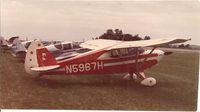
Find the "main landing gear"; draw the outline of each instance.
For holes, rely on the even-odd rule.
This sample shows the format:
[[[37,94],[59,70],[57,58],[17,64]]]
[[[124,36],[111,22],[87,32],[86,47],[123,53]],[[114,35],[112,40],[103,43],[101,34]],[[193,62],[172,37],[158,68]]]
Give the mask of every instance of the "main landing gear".
[[[135,68],[136,66],[136,72],[129,72],[129,74],[125,75],[124,78],[127,79],[139,81],[141,85],[148,86],[154,86],[156,83],[156,79],[152,77],[148,77],[147,79],[144,73],[145,72],[139,72],[144,70],[141,68],[146,61],[147,59],[153,52],[156,48],[155,46],[146,56],[142,62],[142,63],[139,64],[138,62],[138,58],[139,54],[138,48],[136,48],[136,57],[135,61],[136,65]],[[138,79],[140,80],[137,80]]]
[[[142,85],[151,87],[152,86],[156,85],[156,79],[152,77],[146,77],[144,73],[145,72],[142,72],[138,73],[129,73],[124,76],[123,79],[129,80],[133,80],[140,83]]]

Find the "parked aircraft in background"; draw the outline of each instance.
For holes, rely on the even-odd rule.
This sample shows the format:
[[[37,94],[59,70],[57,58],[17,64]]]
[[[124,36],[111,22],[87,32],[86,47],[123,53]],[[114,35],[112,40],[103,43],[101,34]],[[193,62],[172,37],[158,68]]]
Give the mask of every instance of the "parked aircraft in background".
[[[46,46],[45,46],[49,52],[53,54],[54,56],[55,58],[56,56],[56,60],[61,60],[72,57],[79,54],[79,53],[73,51],[76,51],[80,49],[81,49],[79,45],[81,43],[77,42],[61,42],[59,43],[53,44]]]
[[[7,40],[6,40],[2,37],[0,38],[0,42],[3,42],[1,43],[1,47],[2,47],[8,50],[8,49],[12,49],[13,46],[15,46],[20,43],[20,44],[24,45],[24,47],[28,48],[28,47],[32,41],[28,41],[20,40],[21,39],[17,36],[13,37],[12,37]]]
[[[15,38],[13,41],[11,49],[11,52],[14,57],[21,58],[25,58],[26,54],[26,49],[24,45],[23,45],[19,39],[20,38]]]
[[[60,60],[68,58],[78,54],[78,53],[72,51],[74,51],[80,48],[79,45],[79,43],[75,42],[59,42],[61,43],[52,44],[48,45],[48,44],[45,46],[49,51],[51,53],[56,57],[56,60]],[[20,42],[22,41],[18,38],[14,38],[14,40],[12,40],[12,45],[11,47],[12,55],[17,58],[24,59],[25,59],[25,57],[27,50],[28,47],[33,40],[27,41]],[[47,43],[47,41],[42,41],[42,43]]]
[[[155,65],[166,55],[170,54],[172,52],[165,52],[161,50],[156,49],[159,45],[180,43],[188,41],[190,39],[178,38],[167,38],[163,39],[142,40],[138,41],[128,41],[110,40],[100,39],[88,41],[80,44],[81,49],[76,50],[77,55],[72,56],[63,60],[56,60],[55,58],[44,45],[40,41],[36,40],[32,42],[28,49],[25,60],[25,71],[33,76],[54,75],[70,75],[99,74],[101,75],[115,73],[128,73],[123,78],[129,78],[133,80],[139,79],[141,85],[148,86],[154,86],[156,83],[156,79],[152,77],[146,77],[144,73],[145,70]],[[152,47],[152,50],[144,50],[143,47]]]
[[[32,41],[33,40],[27,41],[20,42],[22,41],[18,38],[15,38],[12,43],[11,50],[12,55],[15,57],[19,58],[24,59],[26,55],[27,49]]]
[[[7,47],[7,43],[8,44],[6,40],[5,41],[4,37],[0,36],[0,46],[3,47]]]

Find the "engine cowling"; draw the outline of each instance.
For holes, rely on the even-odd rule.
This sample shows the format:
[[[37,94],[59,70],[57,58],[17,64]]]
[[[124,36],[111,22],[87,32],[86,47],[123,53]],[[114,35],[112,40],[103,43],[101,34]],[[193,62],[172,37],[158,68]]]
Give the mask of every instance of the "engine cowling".
[[[156,83],[156,79],[152,77],[147,77],[149,78],[146,78],[140,82],[142,84],[140,85],[149,86],[154,86]]]

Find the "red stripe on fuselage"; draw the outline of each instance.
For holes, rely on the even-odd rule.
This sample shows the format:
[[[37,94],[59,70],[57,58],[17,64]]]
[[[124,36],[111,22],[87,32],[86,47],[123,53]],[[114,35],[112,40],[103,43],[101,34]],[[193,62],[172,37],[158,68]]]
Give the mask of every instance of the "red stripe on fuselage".
[[[101,75],[105,74],[120,73],[135,72],[137,71],[138,72],[136,69],[136,63],[132,63],[128,64],[124,64],[115,66],[110,66],[102,68],[104,69],[96,70],[87,71],[79,72],[81,71],[74,73],[74,72],[66,74],[66,70],[64,71],[51,71],[43,73],[40,74],[43,75],[73,75],[71,74],[76,75],[86,75],[84,74],[91,75],[97,74]],[[145,61],[143,65],[140,67],[139,71],[142,72],[146,69],[149,68],[158,63],[157,60],[148,60],[150,61]],[[137,66],[140,66],[142,62],[139,62]]]

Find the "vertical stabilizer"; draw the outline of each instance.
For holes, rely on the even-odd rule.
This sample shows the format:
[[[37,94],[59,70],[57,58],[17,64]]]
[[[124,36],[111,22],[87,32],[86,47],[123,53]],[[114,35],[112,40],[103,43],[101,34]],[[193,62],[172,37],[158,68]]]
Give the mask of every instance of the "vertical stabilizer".
[[[27,52],[25,60],[25,69],[27,73],[36,75],[40,73],[32,70],[31,69],[31,68],[40,67],[47,66],[56,65],[57,63],[55,59],[44,46],[41,42],[42,41],[36,40],[34,40],[30,45],[27,51]]]

